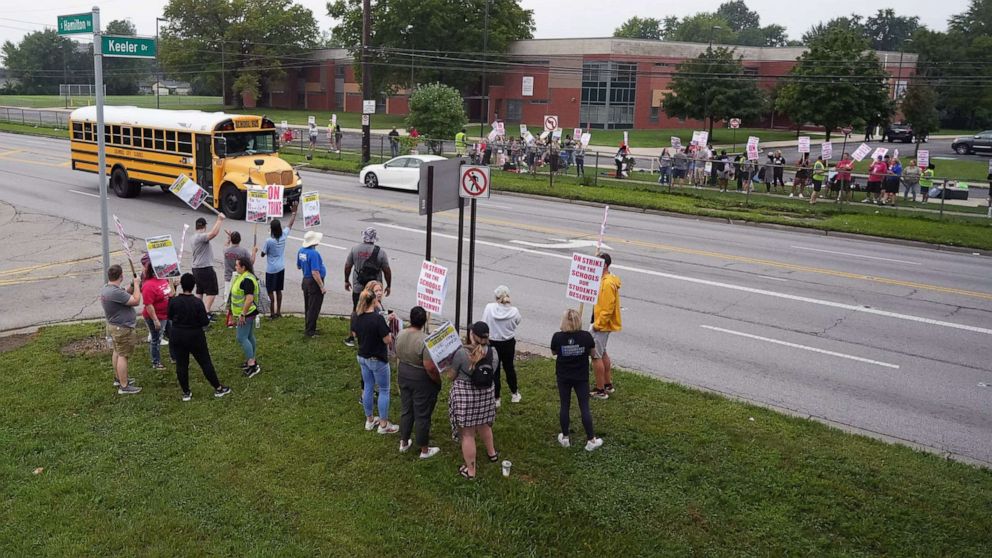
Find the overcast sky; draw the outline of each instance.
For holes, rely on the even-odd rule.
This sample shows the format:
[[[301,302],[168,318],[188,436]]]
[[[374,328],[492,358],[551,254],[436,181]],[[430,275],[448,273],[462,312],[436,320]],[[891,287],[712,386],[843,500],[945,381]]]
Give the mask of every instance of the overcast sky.
[[[603,0],[523,0],[524,7],[535,11],[536,38],[576,37],[603,37],[612,35],[614,28],[633,15],[662,18],[668,15],[684,16],[701,11],[714,11],[722,0],[695,0],[691,2],[676,2],[665,0],[626,0],[622,3]],[[798,39],[812,24],[850,13],[869,15],[883,7],[894,7],[899,15],[916,15],[930,28],[945,30],[948,16],[965,11],[968,0],[950,0],[939,2],[928,0],[903,0],[885,3],[854,0],[833,0],[829,2],[797,2],[793,0],[746,0],[749,7],[760,14],[762,25],[776,23],[785,26],[791,39]],[[95,0],[88,2],[77,0],[32,0],[9,10],[16,0],[2,0],[7,9],[0,9],[0,42],[10,40],[17,42],[27,32],[43,29],[44,24],[54,26],[57,15],[89,11],[94,4],[100,5],[103,24],[115,19],[130,18],[137,28],[139,34],[154,35],[155,17],[161,13],[166,0]],[[296,0],[311,9],[318,20],[322,30],[328,30],[333,23],[326,15],[326,0]],[[814,10],[815,6],[828,6],[826,9]],[[624,10],[609,10],[622,5]]]

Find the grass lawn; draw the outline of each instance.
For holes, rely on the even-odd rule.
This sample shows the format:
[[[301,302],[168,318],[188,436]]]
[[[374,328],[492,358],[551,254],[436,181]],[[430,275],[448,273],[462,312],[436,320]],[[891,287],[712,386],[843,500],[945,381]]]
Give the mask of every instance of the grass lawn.
[[[322,320],[323,337],[306,342],[300,318],[265,324],[258,333],[262,374],[248,381],[235,371],[242,359],[231,331],[217,327],[209,334],[214,361],[234,393],[216,401],[195,366],[192,381],[194,400],[182,404],[172,371],[150,372],[143,345],[132,360],[132,370],[145,390],[137,396],[115,396],[100,324],[47,327],[25,346],[0,354],[3,381],[0,385],[0,480],[5,488],[0,505],[0,554],[9,556],[146,555],[302,556],[453,556],[864,555],[988,556],[992,510],[991,472],[633,374],[617,373],[618,394],[608,401],[593,401],[594,421],[606,444],[594,453],[557,446],[557,401],[551,361],[531,357],[520,364],[524,402],[501,409],[494,428],[498,449],[514,464],[510,478],[501,478],[497,465],[480,465],[479,479],[470,483],[455,475],[461,454],[448,436],[446,388],[435,412],[432,433],[442,453],[427,462],[397,451],[398,439],[366,432],[357,398],[358,370],[353,351],[340,343],[346,329],[343,320]],[[576,416],[573,420],[573,439],[582,439]]]
[[[161,108],[175,109],[224,110],[220,97],[206,96],[187,96],[172,95],[158,97]],[[57,95],[0,95],[0,105],[13,106],[29,108],[62,108],[66,106],[64,97]],[[105,104],[112,105],[130,105],[147,108],[156,108],[155,95],[141,95],[121,96],[107,95]],[[81,96],[72,98],[72,106],[77,107],[95,104],[95,98],[91,96]]]
[[[66,129],[60,129],[48,127],[41,127],[30,125],[26,125],[18,123],[0,122],[0,132],[16,133],[18,134],[44,136],[49,137],[68,138],[68,133]]]

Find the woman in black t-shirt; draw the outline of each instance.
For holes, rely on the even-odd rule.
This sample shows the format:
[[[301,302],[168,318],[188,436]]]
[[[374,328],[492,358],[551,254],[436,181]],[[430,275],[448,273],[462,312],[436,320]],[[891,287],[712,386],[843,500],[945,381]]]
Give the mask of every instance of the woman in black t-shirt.
[[[192,395],[189,384],[189,357],[192,355],[200,366],[205,377],[214,389],[214,396],[219,398],[231,393],[230,388],[221,384],[218,378],[210,355],[204,330],[210,323],[203,302],[194,296],[193,292],[196,282],[193,274],[187,273],[180,277],[181,293],[169,300],[168,317],[172,326],[170,345],[176,356],[176,375],[182,391],[182,401],[191,401]]]
[[[558,436],[559,443],[566,448],[570,446],[569,433],[571,392],[574,390],[578,401],[583,425],[587,438],[586,451],[593,451],[603,444],[602,439],[595,437],[589,403],[590,396],[589,385],[590,355],[595,346],[594,339],[590,333],[582,329],[581,317],[575,309],[568,309],[561,320],[561,331],[555,333],[551,341],[551,349],[556,357],[556,376],[560,402],[560,410],[559,415],[561,432]]]
[[[361,293],[352,327],[358,341],[358,359],[364,383],[363,387],[362,402],[366,417],[365,429],[369,431],[376,429],[379,434],[393,434],[399,431],[399,427],[389,422],[388,417],[390,398],[390,367],[388,359],[388,345],[392,344],[391,331],[385,320],[377,310],[377,298],[374,291],[367,289]],[[378,416],[373,415],[374,386],[378,386]]]

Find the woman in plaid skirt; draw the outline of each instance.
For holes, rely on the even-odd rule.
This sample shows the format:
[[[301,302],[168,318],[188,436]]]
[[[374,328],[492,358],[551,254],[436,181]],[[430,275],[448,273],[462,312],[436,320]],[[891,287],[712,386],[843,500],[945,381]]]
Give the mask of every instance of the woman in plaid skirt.
[[[453,381],[449,396],[449,416],[455,437],[460,440],[464,463],[458,470],[459,474],[467,479],[472,480],[476,477],[476,433],[480,435],[487,452],[487,457],[490,462],[499,462],[499,453],[495,450],[492,427],[496,414],[494,386],[478,387],[472,381],[471,377],[474,367],[481,361],[489,361],[493,369],[498,365],[498,355],[489,345],[489,329],[486,323],[480,321],[471,326],[469,335],[471,343],[455,352],[448,370],[448,375]]]

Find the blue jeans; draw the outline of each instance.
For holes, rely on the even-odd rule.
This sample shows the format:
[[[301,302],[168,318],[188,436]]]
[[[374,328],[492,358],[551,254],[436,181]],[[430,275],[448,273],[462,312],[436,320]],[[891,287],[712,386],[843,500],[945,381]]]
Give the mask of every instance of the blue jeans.
[[[390,148],[391,156],[394,158],[398,156],[399,152],[399,143],[396,141],[390,140]]]
[[[357,358],[361,369],[361,373],[364,384],[362,399],[363,408],[366,416],[374,416],[373,403],[373,391],[375,386],[379,386],[378,405],[379,417],[387,419],[390,400],[390,370],[389,363],[375,359],[358,356]]]
[[[149,347],[152,364],[161,364],[161,358],[160,346],[163,336],[168,338],[171,330],[170,320],[160,320],[161,326],[159,330],[154,330],[154,321],[149,318],[145,318],[145,322],[151,335],[151,340]],[[172,360],[175,360],[174,352],[170,343],[169,348],[169,355]]]
[[[236,337],[238,342],[241,346],[246,360],[251,360],[255,359],[256,351],[256,340],[254,332],[255,325],[255,321],[254,317],[247,317],[246,315],[244,325],[236,325]]]
[[[659,184],[670,184],[672,176],[672,171],[671,167],[661,167],[660,169]]]

